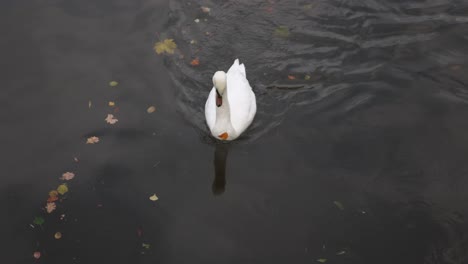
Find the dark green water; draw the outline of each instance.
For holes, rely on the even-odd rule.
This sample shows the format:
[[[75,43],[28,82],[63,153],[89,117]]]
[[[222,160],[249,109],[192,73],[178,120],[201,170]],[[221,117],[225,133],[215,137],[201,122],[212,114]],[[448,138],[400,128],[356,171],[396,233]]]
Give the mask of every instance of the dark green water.
[[[464,1],[433,0],[407,1],[196,1],[52,0],[8,1],[0,3],[1,156],[3,161],[0,172],[1,239],[0,263],[86,263],[318,263],[319,258],[327,263],[467,263],[468,153],[468,72],[468,3]],[[251,128],[237,142],[218,146],[209,136],[202,109],[211,86],[211,75],[217,70],[227,70],[236,57],[246,64],[248,79],[257,95],[258,114]],[[59,178],[66,171],[72,171],[77,176],[67,183],[69,190],[50,215],[44,209],[49,191],[63,183]],[[174,55],[157,55],[152,46],[168,37],[178,45]],[[120,120],[113,126],[103,121],[110,112]],[[101,138],[97,145],[84,144],[90,135]],[[35,217],[45,218],[42,226],[32,224]],[[154,203],[147,198],[155,193],[160,199]],[[198,57],[200,65],[194,67],[189,62]],[[156,111],[149,115],[146,108],[155,105]],[[42,252],[38,261],[32,257],[35,251]],[[111,80],[119,81],[115,88],[108,85]],[[55,232],[61,232],[62,239],[54,239]],[[212,9],[204,14],[201,5]]]

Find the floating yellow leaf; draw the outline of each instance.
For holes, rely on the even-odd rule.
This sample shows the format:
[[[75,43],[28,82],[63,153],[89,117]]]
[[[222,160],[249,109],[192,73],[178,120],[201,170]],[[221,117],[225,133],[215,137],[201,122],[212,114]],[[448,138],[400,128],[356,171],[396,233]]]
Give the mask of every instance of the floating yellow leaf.
[[[165,39],[164,41],[158,42],[154,45],[154,49],[158,55],[165,52],[169,54],[174,54],[174,50],[178,47],[177,46],[173,39]]]
[[[303,9],[306,10],[312,9],[314,6],[313,4],[307,4],[303,6]]]
[[[94,136],[92,137],[87,138],[87,140],[86,144],[94,144],[99,142],[99,138]]]
[[[149,108],[148,106],[147,113],[151,113],[155,112],[156,108],[154,106],[150,106]]]
[[[47,203],[46,207],[45,207],[47,212],[49,213],[53,212],[56,208],[56,204],[53,202],[49,202],[51,203]]]
[[[56,232],[54,235],[55,239],[59,239],[63,237],[62,236],[61,232]]]
[[[321,259],[317,259],[318,262],[323,263],[327,262],[327,259],[323,258],[319,258]]]
[[[114,87],[118,85],[119,83],[116,81],[110,81],[109,84],[111,87]]]
[[[336,205],[335,206],[341,210],[344,210],[344,207],[342,203],[338,201],[337,201],[332,202]]]
[[[152,201],[157,201],[159,198],[155,195],[157,194],[154,194],[148,198]]]
[[[150,249],[150,244],[142,243],[142,247],[146,249]]]
[[[115,106],[115,102],[110,101],[109,100],[108,105],[112,107],[113,106]]]
[[[280,26],[275,29],[274,33],[277,37],[286,38],[289,36],[290,32],[288,27],[284,26]]]
[[[66,184],[62,184],[58,186],[57,191],[59,194],[63,195],[68,192],[68,188]]]

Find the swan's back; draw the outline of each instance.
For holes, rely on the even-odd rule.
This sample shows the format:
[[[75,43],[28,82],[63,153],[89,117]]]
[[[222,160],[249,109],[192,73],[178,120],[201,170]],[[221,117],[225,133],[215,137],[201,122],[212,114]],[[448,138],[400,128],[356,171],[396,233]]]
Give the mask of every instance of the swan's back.
[[[239,135],[246,130],[253,120],[255,114],[256,108],[255,96],[249,83],[246,77],[246,73],[244,64],[239,64],[239,60],[237,58],[234,63],[227,72],[227,95],[230,107],[230,117],[232,126]]]

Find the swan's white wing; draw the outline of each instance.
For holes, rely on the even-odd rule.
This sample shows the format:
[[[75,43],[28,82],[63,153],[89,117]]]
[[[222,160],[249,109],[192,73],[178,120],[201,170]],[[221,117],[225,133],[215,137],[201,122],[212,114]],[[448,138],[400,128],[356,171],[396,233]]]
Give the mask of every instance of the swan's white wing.
[[[250,110],[249,117],[249,125],[251,124],[255,116],[257,108],[256,103],[256,97],[253,91],[251,91],[251,97],[252,97]]]
[[[216,121],[216,109],[215,94],[216,96],[215,88],[212,88],[212,89],[209,94],[208,98],[205,105],[205,115],[208,126],[210,129],[210,130],[214,128]]]
[[[237,59],[229,70],[227,74],[227,95],[229,103],[230,111],[230,118],[232,126],[239,135],[249,126],[251,122],[250,117],[252,102],[255,98],[249,83],[244,74],[245,68],[240,66]]]

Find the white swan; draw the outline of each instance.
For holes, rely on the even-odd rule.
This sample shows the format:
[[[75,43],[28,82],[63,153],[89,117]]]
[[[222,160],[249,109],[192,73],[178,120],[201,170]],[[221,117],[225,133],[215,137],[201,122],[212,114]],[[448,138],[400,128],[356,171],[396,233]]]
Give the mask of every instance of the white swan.
[[[239,137],[248,127],[253,121],[256,111],[256,98],[247,79],[244,64],[240,64],[237,58],[226,74],[224,71],[217,71],[213,77],[213,82],[214,86],[209,95],[205,105],[205,115],[207,123],[212,135],[217,139],[230,141]]]

